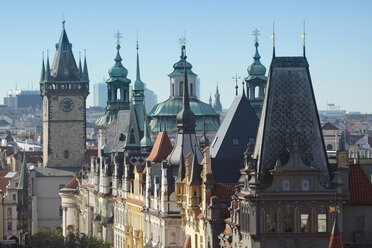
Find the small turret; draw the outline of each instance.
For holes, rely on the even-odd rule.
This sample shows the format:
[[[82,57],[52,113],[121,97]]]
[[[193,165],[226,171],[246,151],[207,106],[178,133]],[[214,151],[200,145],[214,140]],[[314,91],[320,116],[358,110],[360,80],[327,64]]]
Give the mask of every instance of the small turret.
[[[84,49],[84,60],[83,75],[83,80],[81,81],[89,82],[89,77],[87,65],[86,56],[86,52]]]
[[[215,96],[215,101],[213,105],[214,110],[219,113],[223,112],[222,111],[222,105],[220,101],[220,95],[218,87],[218,86],[217,84]]]
[[[44,81],[45,75],[45,68],[44,57],[44,53],[43,51],[42,58],[42,66],[40,79],[40,83],[42,83]]]

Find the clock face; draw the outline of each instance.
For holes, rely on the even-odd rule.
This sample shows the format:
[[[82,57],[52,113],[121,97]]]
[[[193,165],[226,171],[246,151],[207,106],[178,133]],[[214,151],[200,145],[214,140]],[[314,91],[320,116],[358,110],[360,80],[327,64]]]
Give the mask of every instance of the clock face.
[[[70,112],[73,108],[74,104],[72,100],[68,98],[64,98],[60,103],[60,106],[62,110],[66,112]]]

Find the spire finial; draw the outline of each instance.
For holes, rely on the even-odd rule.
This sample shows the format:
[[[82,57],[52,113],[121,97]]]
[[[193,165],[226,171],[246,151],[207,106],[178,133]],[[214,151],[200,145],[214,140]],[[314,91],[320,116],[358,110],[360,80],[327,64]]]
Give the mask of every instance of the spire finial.
[[[245,96],[245,87],[244,89],[245,85],[245,81],[243,79],[242,83],[243,89],[243,94],[242,92],[243,96]]]
[[[255,36],[255,40],[254,38],[255,44],[256,49],[259,45],[258,41],[258,39],[259,41],[258,36],[262,34],[260,32],[257,28],[253,31],[252,35]]]
[[[40,82],[43,82],[45,77],[45,70],[44,55],[44,51],[42,51],[42,68],[41,73]]]
[[[62,22],[62,26],[64,30],[65,28],[65,19],[63,15]]]
[[[121,44],[120,40],[123,36],[122,35],[119,31],[119,29],[116,34],[115,32],[114,38],[116,38],[117,42],[116,41],[117,45],[116,49],[117,47],[117,50],[120,50],[120,42]]]
[[[303,21],[303,33],[301,33],[301,38],[303,41],[303,55],[305,58],[306,54],[305,50],[306,42],[306,36],[305,25],[305,21]]]
[[[186,36],[186,30],[184,33],[184,36],[181,36],[179,39],[179,43],[181,47],[181,59],[185,59],[187,58],[186,55],[186,41],[187,43]]]
[[[237,75],[237,72],[234,78],[234,76],[231,78],[235,79],[236,85],[235,87],[236,91],[236,95],[238,95],[238,81],[241,77]]]
[[[273,20],[273,33],[271,34],[271,38],[273,41],[273,57],[275,57],[275,42],[276,38],[275,31],[275,23]]]

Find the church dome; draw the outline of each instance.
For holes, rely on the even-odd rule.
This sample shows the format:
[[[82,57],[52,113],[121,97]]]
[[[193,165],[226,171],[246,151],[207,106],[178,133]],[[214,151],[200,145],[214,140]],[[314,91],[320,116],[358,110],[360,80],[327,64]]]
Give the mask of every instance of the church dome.
[[[115,62],[114,66],[110,68],[108,72],[111,78],[112,77],[117,77],[126,78],[128,74],[128,70],[121,64],[122,59],[120,55],[119,50],[118,48],[117,54],[114,60],[115,60]]]
[[[254,62],[248,67],[247,71],[249,75],[249,76],[253,77],[253,76],[257,77],[258,76],[265,76],[266,71],[266,67],[261,64],[260,59],[261,58],[258,51],[258,46],[259,46],[258,42],[255,43],[256,51],[254,58],[253,56]]]
[[[181,52],[180,60],[173,65],[174,71],[170,74],[168,75],[170,76],[182,74],[184,73],[185,62],[186,62],[186,66],[187,74],[190,75],[197,75],[191,70],[192,68],[192,64],[186,61],[187,56],[185,54],[184,49],[182,49]]]

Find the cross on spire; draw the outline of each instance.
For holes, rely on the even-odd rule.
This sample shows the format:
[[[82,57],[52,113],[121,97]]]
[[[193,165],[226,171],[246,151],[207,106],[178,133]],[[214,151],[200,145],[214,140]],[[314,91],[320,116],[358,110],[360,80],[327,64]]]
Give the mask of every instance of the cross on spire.
[[[255,38],[254,40],[257,44],[258,42],[258,36],[262,34],[259,32],[261,31],[257,30],[257,28],[253,31],[252,35],[256,37]]]
[[[121,44],[120,40],[123,36],[122,35],[119,31],[119,29],[116,34],[115,32],[114,38],[116,38],[117,42],[117,48],[119,51],[120,47],[120,42]]]
[[[305,53],[306,39],[305,23],[305,22],[304,20],[303,25],[303,33],[301,33],[301,38],[303,41],[303,55],[305,58]]]
[[[186,32],[184,32],[184,35],[180,37],[178,41],[181,47],[186,46],[187,41],[186,38]]]
[[[236,75],[232,77],[235,81],[236,83],[235,90],[236,88],[236,95],[238,95],[238,81],[241,77],[237,75],[237,72]]]

